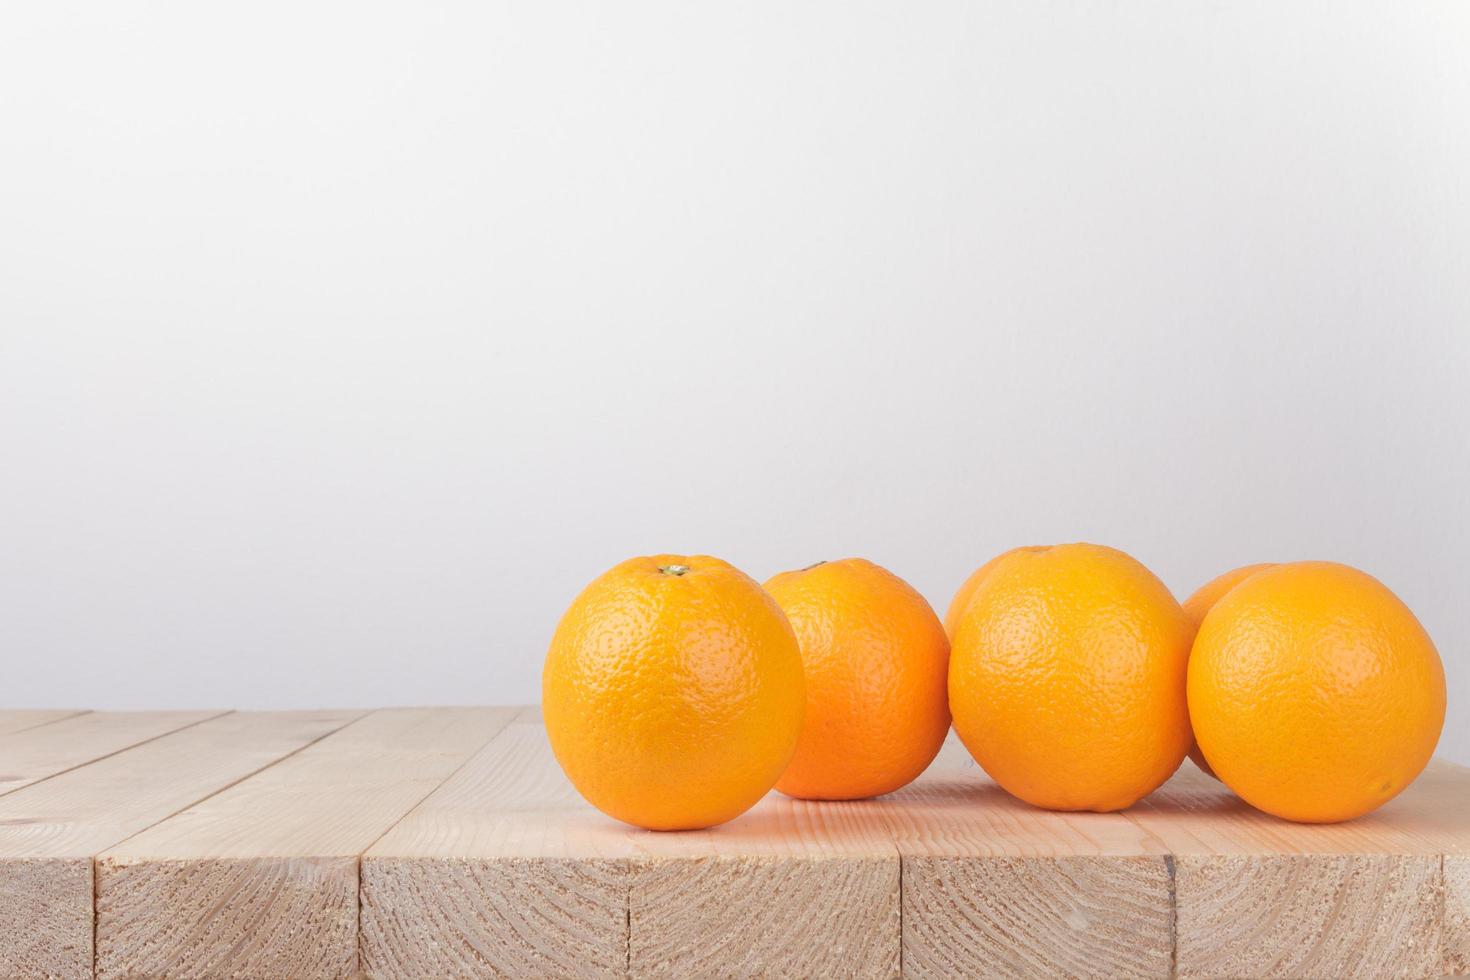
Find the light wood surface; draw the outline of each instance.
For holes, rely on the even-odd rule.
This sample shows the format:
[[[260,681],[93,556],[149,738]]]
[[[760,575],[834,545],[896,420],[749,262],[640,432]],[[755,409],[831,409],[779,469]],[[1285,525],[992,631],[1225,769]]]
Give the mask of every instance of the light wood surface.
[[[907,788],[870,804],[885,817],[903,861],[903,966],[905,977],[1167,976],[1172,953],[1169,859],[1160,842],[1122,815],[1045,812],[1014,799],[988,779],[953,735],[927,772]]]
[[[363,965],[370,976],[595,976],[810,975],[892,976],[898,969],[898,859],[880,826],[852,805],[815,806],[772,795],[739,820],[712,831],[662,835],[626,828],[583,804],[555,763],[536,712],[514,723],[369,851],[363,863]]]
[[[1462,793],[1461,806],[1470,805],[1470,785],[1457,767],[1438,766],[1381,810],[1360,819],[1333,825],[1299,825],[1282,821],[1250,808],[1216,780],[1187,763],[1168,784],[1129,812],[1129,817],[1164,843],[1174,855],[1179,977],[1432,976],[1442,972],[1443,856],[1456,839],[1466,840],[1463,817],[1436,829],[1434,821],[1450,817],[1445,775]]]
[[[0,921],[13,927],[0,930],[0,976],[91,977],[93,966],[93,856],[201,799],[247,777],[347,723],[362,712],[228,713],[57,775],[0,798]]]
[[[1445,855],[1443,864],[1444,886],[1444,900],[1441,971],[1447,975],[1462,975],[1470,972],[1470,855]]]
[[[1440,970],[1447,975],[1470,973],[1470,835],[1465,830],[1470,818],[1470,773],[1464,768],[1436,759],[1405,793],[1378,812],[1363,818],[1365,833],[1385,825],[1417,838],[1423,847],[1422,854],[1440,853],[1443,893]]]
[[[0,735],[4,735],[82,714],[81,710],[55,709],[9,709],[0,711]]]
[[[1158,792],[1124,814],[1062,814],[1033,809],[998,790],[953,739],[920,781],[882,800],[822,805],[771,795],[743,817],[712,831],[660,835],[620,825],[586,806],[559,771],[535,709],[395,709],[372,712],[228,714],[150,736],[136,728],[128,746],[102,740],[81,714],[0,736],[0,752],[20,741],[35,763],[43,743],[63,767],[0,801],[0,977],[142,977],[843,976],[1203,976],[1424,977],[1470,971],[1470,771],[1438,761],[1398,799],[1369,817],[1330,827],[1297,826],[1253,811],[1189,764]],[[75,726],[91,747],[70,753],[33,733]]]
[[[223,713],[219,711],[161,711],[157,712],[90,712],[24,729],[0,737],[0,797],[39,781]]]
[[[621,976],[627,963],[627,859],[636,855],[623,827],[588,809],[557,768],[541,727],[523,716],[489,743],[457,773],[369,849],[362,862],[362,966],[368,976],[390,978],[437,976]]]
[[[177,976],[345,977],[356,974],[358,962],[358,856],[457,769],[513,717],[515,709],[463,708],[382,710],[358,720],[265,771],[195,805],[101,854],[96,864],[96,973],[100,977]]]
[[[811,803],[772,794],[741,818],[711,830],[677,835],[633,832],[642,855],[630,891],[629,969],[637,976],[818,976],[887,977],[899,974],[901,927],[901,867],[898,852],[866,807],[858,803]]]

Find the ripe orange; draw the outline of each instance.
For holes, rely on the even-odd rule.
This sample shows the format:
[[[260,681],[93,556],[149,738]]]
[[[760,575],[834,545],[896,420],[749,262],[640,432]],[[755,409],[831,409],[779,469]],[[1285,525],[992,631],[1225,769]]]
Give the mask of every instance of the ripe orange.
[[[1191,635],[1188,618],[1163,583],[1137,561],[1118,550],[1090,544],[1072,544],[1034,550],[1018,550],[1002,557],[979,585],[958,623],[952,646],[948,687],[955,730],[977,761],[1000,786],[1025,801],[1050,809],[1108,811],[1124,809],[1163,783],[1181,763],[1191,739],[1184,687]]]
[[[1201,586],[1183,602],[1183,609],[1190,619],[1193,630],[1197,632],[1204,617],[1217,601],[1237,585],[1257,572],[1273,567],[1274,563],[1258,563],[1244,566],[1225,572]],[[1196,742],[1192,742],[1187,756],[1203,771],[1210,776],[1215,775]]]
[[[807,799],[857,799],[889,793],[907,784],[924,770],[939,751],[950,725],[946,686],[949,645],[938,618],[925,599],[902,579],[864,559],[843,559],[773,576],[764,586],[785,611],[799,639],[807,689],[805,718],[794,758],[775,786],[784,794]]]
[[[661,830],[704,828],[727,821],[747,810],[773,786],[791,758],[801,726],[804,698],[802,663],[795,635],[776,602],[753,580],[720,559],[704,556],[661,555],[625,560],[592,582],[574,601],[556,628],[543,670],[543,714],[552,749],[570,780],[588,801],[607,814],[640,827]]]
[[[960,617],[980,584],[1000,560],[1016,551],[1042,551],[1045,547],[1031,546],[1022,546],[1005,552],[992,558],[977,569],[965,580],[953,596],[945,614],[943,621],[946,634],[952,642]]]
[[[1219,778],[1251,805],[1280,817],[1303,822],[1336,822],[1367,813],[1391,799],[1414,779],[1430,759],[1442,728],[1446,701],[1443,667],[1434,645],[1412,612],[1384,585],[1361,571],[1331,562],[1295,562],[1258,572],[1228,592],[1206,615],[1195,642],[1188,671],[1188,696],[1196,737]]]

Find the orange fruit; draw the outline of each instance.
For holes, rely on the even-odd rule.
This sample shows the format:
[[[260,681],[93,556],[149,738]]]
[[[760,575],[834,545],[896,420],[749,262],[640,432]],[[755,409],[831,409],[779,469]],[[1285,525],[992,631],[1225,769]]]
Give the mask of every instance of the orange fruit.
[[[730,820],[754,805],[774,784],[790,760],[800,732],[804,702],[803,669],[795,635],[776,602],[751,578],[725,562],[708,556],[658,555],[627,560],[597,578],[576,598],[556,628],[543,669],[543,716],[552,749],[571,782],[591,804],[613,817],[644,828],[664,830],[704,828]]]
[[[1183,602],[1183,609],[1190,619],[1193,629],[1197,631],[1206,614],[1215,603],[1237,585],[1257,572],[1273,567],[1275,563],[1259,563],[1244,566],[1225,572],[1201,586]],[[1196,742],[1192,742],[1187,756],[1207,775],[1215,775]]]
[[[1046,549],[1036,546],[1022,546],[1005,552],[992,558],[977,569],[965,580],[953,596],[943,619],[944,628],[947,636],[952,640],[960,617],[980,584],[1000,560],[1015,551],[1037,551]]]
[[[978,586],[958,622],[952,646],[948,688],[955,730],[978,763],[1001,787],[1027,802],[1050,809],[1109,811],[1124,809],[1163,783],[1179,766],[1191,741],[1184,689],[1191,635],[1188,617],[1166,587],[1145,567],[1121,551],[1091,544],[1070,544],[1041,549],[1018,550],[1000,558]]]
[[[1409,784],[1430,760],[1442,727],[1446,701],[1443,668],[1435,646],[1412,612],[1384,585],[1361,571],[1331,562],[1295,562],[1258,572],[1228,592],[1205,616],[1194,645],[1188,672],[1188,697],[1196,737],[1219,778],[1251,805],[1288,820],[1335,823],[1380,807]]]
[[[833,800],[865,798],[891,792],[909,783],[925,769],[939,751],[950,726],[946,687],[949,645],[939,619],[925,599],[904,580],[864,559],[843,559],[773,576],[764,586],[787,614],[798,639],[805,672],[806,705],[804,721],[794,757],[775,786],[792,797]]]

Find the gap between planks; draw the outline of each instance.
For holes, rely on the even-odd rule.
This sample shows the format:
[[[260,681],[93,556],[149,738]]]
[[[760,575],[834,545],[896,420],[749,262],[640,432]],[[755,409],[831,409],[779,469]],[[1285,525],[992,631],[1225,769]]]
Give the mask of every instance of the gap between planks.
[[[80,715],[88,712],[78,709],[2,709],[0,713],[0,735],[11,734]]]
[[[158,712],[85,712],[26,728],[0,737],[0,757],[5,762],[0,775],[0,798],[32,785],[147,743],[164,736],[229,713],[225,711],[162,711]]]

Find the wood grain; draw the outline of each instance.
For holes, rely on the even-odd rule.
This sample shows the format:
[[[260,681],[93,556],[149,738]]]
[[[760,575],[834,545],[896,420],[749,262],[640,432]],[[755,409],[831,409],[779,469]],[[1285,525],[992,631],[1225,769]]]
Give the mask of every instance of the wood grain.
[[[25,729],[0,737],[0,797],[39,781],[147,741],[222,714],[217,711],[164,711],[160,712],[91,712]]]
[[[532,976],[615,977],[626,973],[628,860],[635,853],[623,828],[587,807],[565,779],[551,755],[543,730],[533,719],[511,725],[365,853],[362,865],[362,966],[367,976],[386,978]]]
[[[794,800],[773,793],[736,821],[710,830],[675,834],[629,831],[642,856],[634,866],[629,898],[629,968],[633,976],[810,976],[889,977],[900,975],[900,864],[897,851],[874,813],[862,803],[816,803]]]
[[[772,794],[735,822],[706,831],[662,835],[625,826],[590,809],[561,775],[535,709],[401,709],[370,712],[134,715],[80,714],[0,735],[0,758],[31,782],[0,797],[0,977],[369,977],[1098,976],[1426,977],[1470,971],[1470,771],[1436,761],[1410,789],[1376,813],[1334,827],[1295,825],[1255,811],[1189,765],[1156,794],[1123,814],[1062,814],[1035,809],[1004,794],[951,739],[930,771],[905,790],[878,800],[818,805]]]
[[[1173,955],[1169,860],[1158,841],[1119,814],[1055,813],[1034,808],[1010,796],[988,779],[953,736],[930,769],[910,786],[873,804],[884,815],[903,860],[903,974],[916,977],[974,976],[1029,977],[1168,976]]]
[[[1182,977],[1423,977],[1438,973],[1439,860],[1393,855],[1300,855],[1292,856],[1181,857],[1176,860],[1178,907],[1178,975]]]
[[[91,977],[93,962],[93,855],[341,727],[361,712],[230,713],[153,740],[0,797],[0,922],[13,924],[0,931],[0,976]]]
[[[358,971],[358,856],[444,781],[511,719],[512,709],[384,709],[360,719],[285,760],[181,812],[100,855],[96,866],[96,970],[99,977],[350,977]]]
[[[638,831],[604,817],[583,803],[555,763],[537,714],[529,714],[507,730],[371,849],[363,861],[363,965],[375,977],[472,976],[720,976],[787,975],[894,976],[898,968],[898,857],[878,826],[851,805],[816,806],[772,796],[744,817],[713,831],[669,835]]]
[[[1177,931],[1176,963],[1178,976],[1330,977],[1433,976],[1442,971],[1443,853],[1446,842],[1426,819],[1442,809],[1434,802],[1433,780],[1414,786],[1377,813],[1337,825],[1296,825],[1253,810],[1218,782],[1187,763],[1169,783],[1130,812],[1130,818],[1160,839],[1174,854]]]
[[[82,710],[68,709],[0,709],[0,735],[5,735],[83,714]]]
[[[1443,905],[1440,924],[1441,958],[1440,970],[1446,975],[1470,974],[1470,770],[1437,758],[1404,793],[1381,810],[1362,819],[1360,828],[1367,837],[1390,831],[1411,835],[1426,855],[1440,854]]]
[[[1446,975],[1462,975],[1470,973],[1470,857],[1446,855],[1443,860],[1444,909],[1443,914],[1441,971]]]

